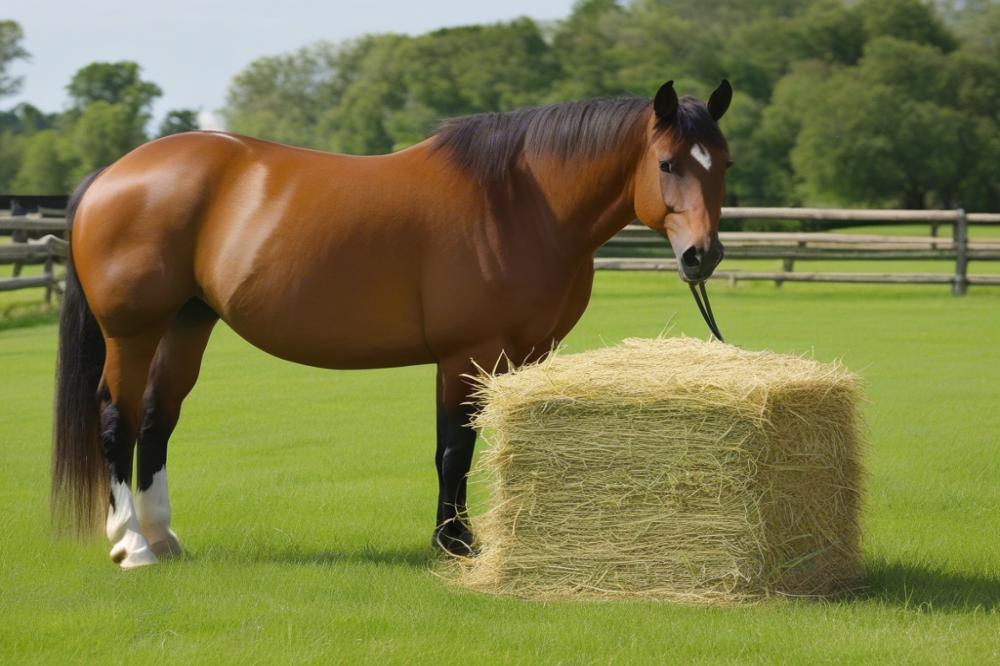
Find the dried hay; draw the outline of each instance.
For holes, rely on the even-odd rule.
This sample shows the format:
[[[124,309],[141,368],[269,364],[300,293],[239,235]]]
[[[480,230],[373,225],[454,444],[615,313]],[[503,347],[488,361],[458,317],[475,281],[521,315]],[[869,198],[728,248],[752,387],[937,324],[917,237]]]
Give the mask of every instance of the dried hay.
[[[485,404],[474,425],[483,430],[488,445],[478,465],[490,489],[489,511],[473,520],[481,553],[457,568],[458,582],[476,590],[535,598],[577,595],[604,597],[652,597],[691,602],[740,602],[777,595],[826,596],[856,587],[860,579],[861,425],[858,409],[859,380],[838,363],[829,364],[783,354],[745,351],[732,346],[688,338],[629,339],[617,346],[573,355],[558,355],[508,374],[480,376],[478,397]]]

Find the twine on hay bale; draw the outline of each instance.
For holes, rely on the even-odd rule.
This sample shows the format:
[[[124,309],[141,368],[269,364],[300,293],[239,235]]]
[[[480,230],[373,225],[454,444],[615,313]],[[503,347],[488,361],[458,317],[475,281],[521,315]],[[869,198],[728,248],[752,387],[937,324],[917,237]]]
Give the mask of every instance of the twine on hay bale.
[[[489,485],[489,510],[473,521],[482,552],[456,569],[459,583],[481,591],[539,598],[579,595],[602,597],[653,597],[692,602],[740,602],[777,595],[826,596],[857,587],[861,574],[859,517],[863,482],[859,380],[841,365],[775,353],[745,351],[732,346],[688,338],[629,339],[614,347],[569,355],[554,354],[545,361],[504,375],[480,375],[477,395],[484,407],[475,419],[488,444],[477,466]]]

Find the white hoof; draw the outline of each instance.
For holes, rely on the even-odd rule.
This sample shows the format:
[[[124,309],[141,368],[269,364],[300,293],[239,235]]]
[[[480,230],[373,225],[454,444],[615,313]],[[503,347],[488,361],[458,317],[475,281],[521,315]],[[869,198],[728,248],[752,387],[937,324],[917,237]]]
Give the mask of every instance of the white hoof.
[[[166,535],[161,539],[151,543],[150,548],[155,555],[161,559],[165,559],[175,557],[181,555],[183,551],[182,547],[176,535],[173,531],[168,529]]]
[[[124,569],[131,569],[158,563],[159,560],[142,535],[134,532],[127,532],[125,536],[113,546],[110,552],[110,559]]]

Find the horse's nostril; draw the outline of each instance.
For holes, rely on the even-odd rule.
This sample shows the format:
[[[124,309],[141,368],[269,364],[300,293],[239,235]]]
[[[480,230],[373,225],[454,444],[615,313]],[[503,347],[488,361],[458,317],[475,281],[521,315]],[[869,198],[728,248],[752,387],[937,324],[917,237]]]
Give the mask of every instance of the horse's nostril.
[[[700,263],[700,258],[699,254],[694,246],[687,248],[680,258],[684,266],[691,268],[699,267]]]

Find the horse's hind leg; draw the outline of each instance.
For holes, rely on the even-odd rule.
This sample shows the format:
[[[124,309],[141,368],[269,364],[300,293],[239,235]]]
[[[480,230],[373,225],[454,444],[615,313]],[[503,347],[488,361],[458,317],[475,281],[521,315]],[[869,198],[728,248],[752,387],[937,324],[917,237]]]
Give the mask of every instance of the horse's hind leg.
[[[107,535],[112,544],[110,557],[125,569],[156,563],[157,559],[141,531],[132,498],[130,487],[134,446],[137,434],[143,395],[152,358],[162,333],[162,328],[120,337],[106,337],[106,356],[101,388],[101,436],[110,477],[110,504],[106,524]]]
[[[192,299],[181,309],[157,347],[144,397],[144,414],[139,436],[137,461],[138,475],[136,506],[140,528],[154,553],[161,558],[181,553],[181,545],[175,533],[170,527],[171,511],[167,490],[166,467],[167,443],[179,419],[181,404],[197,380],[204,351],[218,316],[200,299]]]

